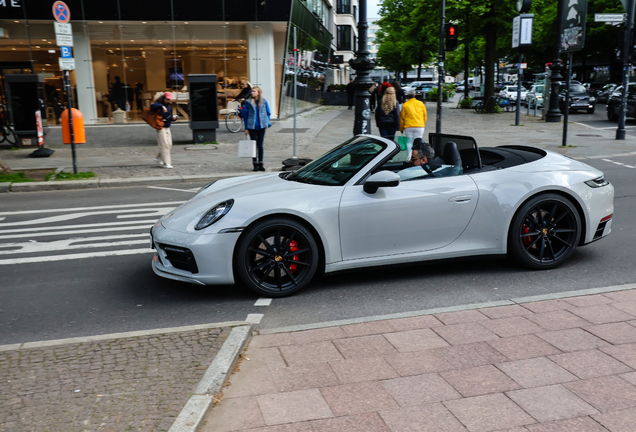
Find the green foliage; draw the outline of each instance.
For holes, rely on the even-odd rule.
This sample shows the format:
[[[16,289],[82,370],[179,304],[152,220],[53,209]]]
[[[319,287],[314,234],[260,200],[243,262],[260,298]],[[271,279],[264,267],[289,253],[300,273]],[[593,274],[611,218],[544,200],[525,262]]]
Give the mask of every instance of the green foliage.
[[[95,172],[78,172],[77,174],[71,173],[67,173],[62,171],[57,173],[51,173],[46,176],[46,181],[60,181],[79,180],[83,180],[92,178],[96,177]]]
[[[336,91],[346,91],[347,84],[332,84],[328,86],[328,89],[333,92]]]
[[[7,182],[13,183],[26,182],[31,182],[35,181],[27,178],[26,177],[24,172],[16,172],[12,174],[8,174],[0,173],[0,183]]]
[[[471,109],[472,107],[472,98],[468,97],[470,98],[465,98],[461,100],[459,104],[459,108],[464,109]]]
[[[444,84],[442,88],[443,96],[443,101],[447,101],[448,99],[449,91],[451,99],[455,94],[455,89],[452,85],[448,84]],[[433,101],[437,101],[438,99],[438,89],[437,87],[433,87],[427,94],[427,100]]]

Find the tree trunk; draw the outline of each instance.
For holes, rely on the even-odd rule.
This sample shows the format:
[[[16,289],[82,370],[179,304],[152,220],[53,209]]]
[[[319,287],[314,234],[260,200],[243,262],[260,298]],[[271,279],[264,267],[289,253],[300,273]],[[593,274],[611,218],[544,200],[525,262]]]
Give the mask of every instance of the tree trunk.
[[[0,157],[0,172],[4,173],[5,174],[13,174],[14,172]]]

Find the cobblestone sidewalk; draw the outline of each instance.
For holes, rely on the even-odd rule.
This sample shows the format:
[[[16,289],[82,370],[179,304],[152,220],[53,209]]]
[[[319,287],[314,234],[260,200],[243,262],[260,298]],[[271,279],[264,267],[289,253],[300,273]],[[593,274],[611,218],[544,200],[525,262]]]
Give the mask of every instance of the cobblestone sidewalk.
[[[231,331],[229,326],[168,333],[59,345],[47,347],[0,351],[0,432],[56,432],[167,431],[187,401]]]

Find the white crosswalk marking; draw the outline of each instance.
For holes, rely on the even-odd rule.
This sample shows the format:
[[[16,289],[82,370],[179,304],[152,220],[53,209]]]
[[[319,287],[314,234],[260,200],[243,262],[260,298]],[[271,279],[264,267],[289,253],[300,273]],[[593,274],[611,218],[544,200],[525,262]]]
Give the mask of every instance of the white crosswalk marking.
[[[152,249],[147,248],[150,229],[161,216],[171,211],[183,202],[162,202],[119,205],[4,212],[0,212],[0,256],[8,258],[0,259],[0,265],[9,265],[130,255],[154,253]]]
[[[606,162],[612,163],[623,167],[632,169],[636,169],[636,166],[633,166],[622,163],[623,162],[614,161],[610,159],[600,159]]]

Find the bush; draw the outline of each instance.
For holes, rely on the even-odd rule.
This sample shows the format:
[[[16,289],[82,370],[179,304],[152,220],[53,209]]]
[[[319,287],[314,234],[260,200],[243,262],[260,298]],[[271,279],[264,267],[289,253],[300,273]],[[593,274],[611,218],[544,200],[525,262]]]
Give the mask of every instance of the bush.
[[[469,97],[470,98],[465,98],[460,101],[459,108],[464,109],[471,109],[472,107],[472,101],[473,99]]]
[[[446,84],[442,86],[443,96],[443,101],[448,101],[449,91],[451,99],[455,94],[455,89],[452,85]],[[433,87],[427,94],[427,99],[431,101],[438,101],[438,89],[437,87]]]
[[[331,85],[329,85],[328,89],[333,92],[336,91],[346,91],[347,84],[333,84]]]

